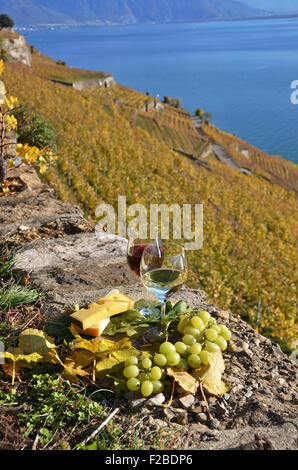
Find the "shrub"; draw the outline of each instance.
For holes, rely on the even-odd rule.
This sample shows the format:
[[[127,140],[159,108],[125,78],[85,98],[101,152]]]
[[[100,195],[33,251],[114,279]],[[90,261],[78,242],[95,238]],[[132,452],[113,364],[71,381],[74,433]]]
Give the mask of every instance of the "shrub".
[[[14,114],[18,122],[17,133],[18,131],[18,143],[26,143],[31,146],[35,146],[39,148],[50,147],[53,151],[57,151],[57,145],[55,132],[52,123],[46,119],[43,115],[35,112],[26,107],[22,107],[14,112]]]
[[[0,17],[0,29],[7,28],[13,28],[14,24],[14,21],[6,14],[1,14]]]

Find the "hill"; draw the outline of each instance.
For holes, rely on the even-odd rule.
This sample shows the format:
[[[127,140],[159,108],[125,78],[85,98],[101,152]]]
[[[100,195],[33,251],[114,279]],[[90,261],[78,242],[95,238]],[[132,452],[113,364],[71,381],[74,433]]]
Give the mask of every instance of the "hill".
[[[274,13],[293,13],[298,12],[298,4],[297,0],[283,0],[282,2],[279,0],[243,0],[243,3],[247,4],[249,6],[254,8],[258,8],[273,12]]]
[[[103,0],[95,2],[88,0],[66,0],[62,2],[55,0],[16,0],[12,2],[8,0],[0,0],[0,10],[12,17],[18,26],[22,25],[76,23],[119,24],[162,22],[191,21],[203,19],[243,18],[255,16],[259,16],[265,13],[257,8],[252,8],[239,1],[233,0],[123,0]]]
[[[165,113],[157,116],[154,107],[147,112],[142,109],[150,97],[119,85],[106,89],[89,89],[79,92],[68,86],[53,83],[50,78],[56,65],[53,60],[36,52],[32,56],[32,68],[19,63],[6,63],[4,78],[10,93],[18,96],[21,104],[42,114],[54,127],[60,157],[57,165],[48,172],[46,179],[61,199],[80,206],[89,218],[93,220],[96,206],[104,201],[117,207],[118,195],[126,195],[128,205],[139,202],[149,209],[151,203],[204,204],[204,244],[201,251],[187,253],[190,265],[189,285],[202,287],[208,294],[209,298],[222,308],[229,309],[254,325],[261,332],[287,348],[295,337],[297,329],[295,321],[295,275],[297,255],[295,225],[297,206],[295,193],[282,184],[268,177],[267,170],[255,162],[250,175],[246,175],[218,161],[211,153],[204,163],[171,149],[179,144],[181,150],[192,143],[193,147],[189,152],[202,160],[202,150],[207,137],[196,133],[191,118],[185,111],[167,107]],[[69,67],[59,66],[61,79],[70,75]],[[71,69],[72,77],[83,74],[81,70]]]

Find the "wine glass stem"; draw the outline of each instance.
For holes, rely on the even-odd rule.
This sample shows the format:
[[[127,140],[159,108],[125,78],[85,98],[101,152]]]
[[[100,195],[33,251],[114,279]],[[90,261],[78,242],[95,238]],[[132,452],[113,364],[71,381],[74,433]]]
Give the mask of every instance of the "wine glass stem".
[[[165,334],[166,332],[166,323],[165,321],[166,307],[167,300],[168,299],[164,298],[162,303],[161,304],[161,328],[163,333]]]

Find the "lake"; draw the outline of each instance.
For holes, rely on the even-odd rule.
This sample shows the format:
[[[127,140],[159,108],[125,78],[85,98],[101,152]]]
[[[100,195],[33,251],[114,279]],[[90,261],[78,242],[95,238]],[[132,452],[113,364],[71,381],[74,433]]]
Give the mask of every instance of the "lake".
[[[298,106],[291,103],[291,83],[298,78],[298,18],[284,19],[168,24],[91,27],[86,26],[56,29],[22,31],[28,42],[52,58],[64,60],[69,66],[110,72],[119,83],[162,98],[166,95],[182,99],[183,107],[192,113],[199,107],[213,114],[212,122],[221,129],[232,133],[265,151],[298,162]]]

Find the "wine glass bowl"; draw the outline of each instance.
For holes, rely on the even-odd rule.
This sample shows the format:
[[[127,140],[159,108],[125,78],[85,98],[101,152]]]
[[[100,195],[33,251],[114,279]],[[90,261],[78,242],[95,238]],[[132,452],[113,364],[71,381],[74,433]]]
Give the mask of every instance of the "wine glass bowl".
[[[169,297],[170,297],[181,288],[187,279],[187,273],[188,273],[186,256],[184,248],[176,244],[171,246],[165,251],[159,252],[157,248],[153,246],[148,246],[144,248],[141,261],[140,270],[140,275],[144,286],[157,297],[161,304],[161,316],[160,314],[161,330],[156,335],[156,340],[163,337],[165,333],[165,313],[166,303]]]

